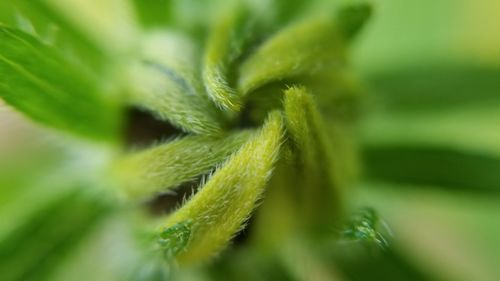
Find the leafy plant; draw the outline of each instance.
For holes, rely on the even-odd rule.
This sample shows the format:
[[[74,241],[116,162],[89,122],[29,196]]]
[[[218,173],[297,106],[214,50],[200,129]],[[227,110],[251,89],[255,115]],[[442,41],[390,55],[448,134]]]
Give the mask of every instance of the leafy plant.
[[[133,3],[108,1],[105,5],[123,15],[118,21],[107,20],[97,29],[85,28],[79,16],[101,19],[98,11],[76,2],[70,4],[56,1],[15,1],[0,30],[0,95],[6,103],[38,123],[87,140],[83,142],[65,138],[71,149],[79,150],[86,146],[99,147],[99,152],[91,151],[90,159],[102,154],[105,160],[98,167],[93,164],[91,170],[98,173],[90,178],[78,177],[86,185],[96,186],[91,197],[107,197],[109,208],[99,216],[121,216],[130,218],[129,231],[135,229],[147,237],[137,251],[139,269],[127,272],[138,279],[173,276],[169,269],[209,261],[230,245],[235,236],[241,236],[257,206],[264,200],[271,206],[275,200],[288,206],[290,221],[282,226],[281,234],[275,239],[287,239],[290,235],[310,237],[320,234],[327,239],[335,239],[335,226],[340,222],[342,209],[340,195],[345,178],[337,176],[336,165],[342,165],[343,159],[334,157],[327,139],[341,135],[344,139],[349,133],[340,127],[349,124],[342,120],[327,121],[321,111],[333,110],[328,104],[318,107],[315,100],[325,93],[322,82],[309,82],[311,76],[337,77],[346,70],[346,48],[369,14],[370,6],[364,2],[335,5],[312,1],[300,10],[293,11],[278,1],[260,5],[250,2],[219,3],[210,5],[221,10],[199,15],[199,20],[186,23],[167,12],[182,12],[181,4],[192,13],[201,6],[190,4],[137,1]],[[136,111],[170,128],[162,132],[165,137],[153,140],[145,147],[124,137],[134,119],[129,114]],[[9,280],[40,278],[35,259],[13,259],[14,263],[27,271],[18,273],[5,268]],[[33,229],[36,221],[45,229],[63,237],[66,233],[54,227],[45,218],[48,214],[27,217],[26,221]],[[24,241],[28,231],[21,227],[13,232],[6,232],[5,247],[13,247],[15,238]],[[351,98],[358,90],[348,84],[337,86],[344,91],[332,94],[338,100]],[[255,222],[256,238],[274,228],[271,221]],[[61,208],[54,219],[63,220],[61,212],[76,216],[84,213],[79,207],[72,212]],[[62,247],[69,251],[70,246],[55,238],[48,238],[53,248]],[[135,6],[144,23],[140,26],[128,13]],[[164,13],[153,22],[147,22],[155,9],[163,9]],[[46,204],[48,208],[70,204],[67,199]],[[272,217],[274,210],[261,209],[258,217]],[[160,215],[140,214],[154,205]],[[263,237],[251,243],[257,248],[268,240]],[[333,132],[326,129],[326,122],[336,122]],[[265,194],[268,189],[282,190],[283,194]],[[56,30],[49,41],[43,34],[49,30]],[[157,263],[162,264],[151,270],[140,269]],[[30,255],[31,249],[26,248],[19,255]],[[62,255],[62,251],[54,251],[54,256]],[[37,237],[44,231],[35,229]],[[49,255],[48,249],[38,254]]]
[[[4,130],[7,150],[0,145],[0,215],[0,277],[8,280],[447,280],[416,262],[411,250],[394,246],[391,227],[410,224],[390,205],[407,202],[391,194],[391,184],[470,188],[472,184],[484,192],[494,190],[499,178],[488,171],[497,166],[497,158],[466,154],[467,148],[498,153],[495,147],[471,135],[449,141],[448,134],[461,137],[460,129],[449,130],[449,120],[494,120],[484,106],[439,112],[448,105],[431,93],[451,86],[438,79],[422,94],[418,84],[412,84],[413,78],[429,74],[411,68],[394,72],[362,73],[377,95],[364,95],[368,87],[359,83],[350,60],[353,42],[372,13],[372,3],[360,0],[266,1],[235,0],[231,1],[138,0],[122,1],[17,0],[0,2],[0,98],[8,108],[28,118],[12,122],[30,125],[31,138],[46,141],[17,143],[16,129]],[[356,132],[360,131],[365,174],[361,186],[354,190],[361,171]],[[468,93],[477,88],[471,78],[455,102],[476,100]],[[494,79],[475,69],[484,89],[495,87]],[[394,233],[396,244],[409,236]],[[359,210],[360,205],[376,205],[381,213],[370,207]],[[436,159],[452,164],[437,168]],[[359,128],[360,112],[367,112]],[[471,69],[464,69],[464,76],[470,77]],[[484,90],[484,97],[496,96]]]

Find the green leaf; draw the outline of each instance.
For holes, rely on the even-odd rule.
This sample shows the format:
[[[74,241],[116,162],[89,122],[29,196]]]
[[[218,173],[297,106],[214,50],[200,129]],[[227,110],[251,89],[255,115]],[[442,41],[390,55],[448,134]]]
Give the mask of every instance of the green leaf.
[[[365,23],[372,13],[372,7],[370,3],[363,1],[359,1],[359,3],[355,3],[346,4],[339,9],[338,16],[339,28],[344,37],[348,40],[350,40],[356,36],[362,28]]]
[[[241,55],[244,46],[251,34],[252,24],[250,21],[250,11],[241,6],[237,6],[232,9],[221,14],[211,31],[207,43],[204,60],[203,78],[207,92],[213,101],[222,108],[229,111],[239,111],[242,105],[241,97],[231,85],[230,75],[234,62]]]
[[[334,177],[334,173],[332,159],[332,153],[329,149],[328,141],[321,118],[312,97],[305,88],[293,87],[285,91],[284,108],[287,129],[294,143],[294,147],[297,163],[295,168],[300,184],[299,196],[303,210],[304,219],[303,220],[311,224],[324,225],[327,221],[331,222],[338,215],[340,207],[339,186]]]
[[[122,190],[128,197],[135,198],[146,198],[151,197],[157,193],[164,192],[186,182],[193,180],[200,175],[206,174],[218,164],[222,162],[239,148],[250,136],[251,131],[244,131],[225,136],[216,137],[204,136],[190,136],[168,142],[143,151],[137,152],[120,159],[116,165],[115,172]]]
[[[111,139],[115,138],[119,129],[119,106],[112,98],[101,91],[94,76],[76,67],[53,48],[42,43],[34,37],[16,29],[0,26],[0,96],[10,105],[37,121],[50,126],[83,136],[98,139]]]
[[[228,243],[232,236],[241,229],[255,207],[256,201],[260,198],[268,180],[272,173],[274,165],[278,157],[280,147],[283,137],[282,119],[280,114],[276,112],[271,114],[261,131],[252,138],[219,169],[213,175],[203,187],[178,210],[166,219],[163,228],[168,228],[180,222],[188,221],[192,222],[190,242],[186,251],[178,255],[178,260],[182,262],[191,262],[207,258],[222,250]]]
[[[310,74],[328,68],[335,68],[344,63],[344,44],[334,20],[332,16],[320,14],[297,22],[282,30],[269,39],[244,61],[240,68],[240,74],[238,82],[238,88],[244,95],[251,91],[271,82],[284,80],[288,78],[293,78],[305,74]]]
[[[132,63],[126,74],[126,79],[129,84],[128,90],[132,104],[139,106],[154,113],[159,118],[170,122],[185,131],[198,134],[218,134],[222,129],[222,124],[215,107],[211,102],[204,91],[200,76],[197,69],[197,60],[195,44],[187,38],[177,34],[157,32],[147,35],[144,39],[141,57],[137,62]]]

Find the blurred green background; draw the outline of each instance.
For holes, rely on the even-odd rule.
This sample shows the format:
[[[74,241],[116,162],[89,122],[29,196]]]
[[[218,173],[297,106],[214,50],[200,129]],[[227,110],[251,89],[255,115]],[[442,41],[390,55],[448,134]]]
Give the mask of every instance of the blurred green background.
[[[469,1],[465,0],[425,0],[421,1],[376,1],[376,12],[359,39],[353,52],[354,67],[361,77],[367,89],[366,113],[360,131],[364,169],[363,182],[352,198],[356,203],[372,204],[391,225],[396,243],[413,264],[441,280],[498,280],[500,273],[498,262],[500,258],[500,154],[500,16],[500,1],[492,0]]]

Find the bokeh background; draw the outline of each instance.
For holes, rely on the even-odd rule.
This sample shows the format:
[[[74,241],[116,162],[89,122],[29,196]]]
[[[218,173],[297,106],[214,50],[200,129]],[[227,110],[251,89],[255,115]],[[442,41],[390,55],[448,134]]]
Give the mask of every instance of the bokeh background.
[[[426,0],[422,1],[377,1],[375,14],[357,43],[353,52],[354,65],[368,89],[367,110],[360,133],[363,150],[364,176],[359,197],[353,196],[353,201],[361,200],[376,207],[392,227],[395,243],[414,265],[443,280],[498,280],[500,273],[498,265],[500,249],[500,207],[499,203],[500,171],[498,152],[500,147],[500,20],[500,1],[490,0],[471,1],[463,0]],[[369,280],[404,280],[400,277],[387,278],[380,277]]]

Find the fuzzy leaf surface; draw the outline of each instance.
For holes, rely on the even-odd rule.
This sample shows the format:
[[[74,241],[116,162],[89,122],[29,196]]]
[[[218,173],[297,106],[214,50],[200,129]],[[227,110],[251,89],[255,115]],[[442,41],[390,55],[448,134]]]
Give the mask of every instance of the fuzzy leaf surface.
[[[167,120],[184,131],[199,134],[218,134],[222,129],[222,125],[215,107],[204,91],[200,76],[197,70],[197,52],[194,43],[185,37],[175,34],[159,32],[148,35],[144,40],[141,57],[137,62],[132,63],[130,68],[126,74],[129,85],[128,89],[132,104],[150,111],[162,120]]]
[[[212,100],[222,108],[231,111],[239,111],[242,105],[241,97],[232,86],[229,75],[232,65],[242,52],[245,42],[251,33],[250,12],[244,8],[239,6],[228,12],[223,13],[213,27],[208,39],[207,48],[205,52],[204,61],[203,78],[207,92]]]
[[[148,198],[158,193],[166,191],[173,188],[179,184],[193,180],[200,175],[206,174],[218,164],[222,162],[239,148],[251,135],[251,131],[243,131],[226,136],[221,137],[199,136],[190,136],[165,143],[149,149],[131,154],[118,161],[116,168],[117,175],[127,196],[133,198]]]
[[[334,67],[343,63],[344,59],[344,48],[340,34],[331,16],[319,16],[299,21],[280,31],[269,39],[252,54],[240,67],[240,74],[238,86],[243,95],[268,83],[296,77],[305,74],[309,74],[330,67]]]
[[[253,137],[218,170],[213,175],[203,187],[177,211],[165,220],[164,228],[168,228],[180,222],[191,221],[191,237],[186,251],[178,255],[178,261],[187,262],[205,259],[222,250],[229,242],[233,235],[241,229],[255,207],[257,200],[261,197],[276,162],[283,138],[282,116],[276,112],[271,114],[261,131]]]
[[[296,157],[297,164],[296,168],[301,182],[300,198],[304,209],[303,213],[306,217],[305,221],[313,223],[323,224],[327,219],[330,220],[334,214],[338,213],[339,194],[337,188],[332,172],[332,161],[331,152],[328,147],[328,143],[322,119],[317,109],[312,96],[305,88],[298,87],[294,87],[285,91],[284,109],[287,129],[295,145]]]

